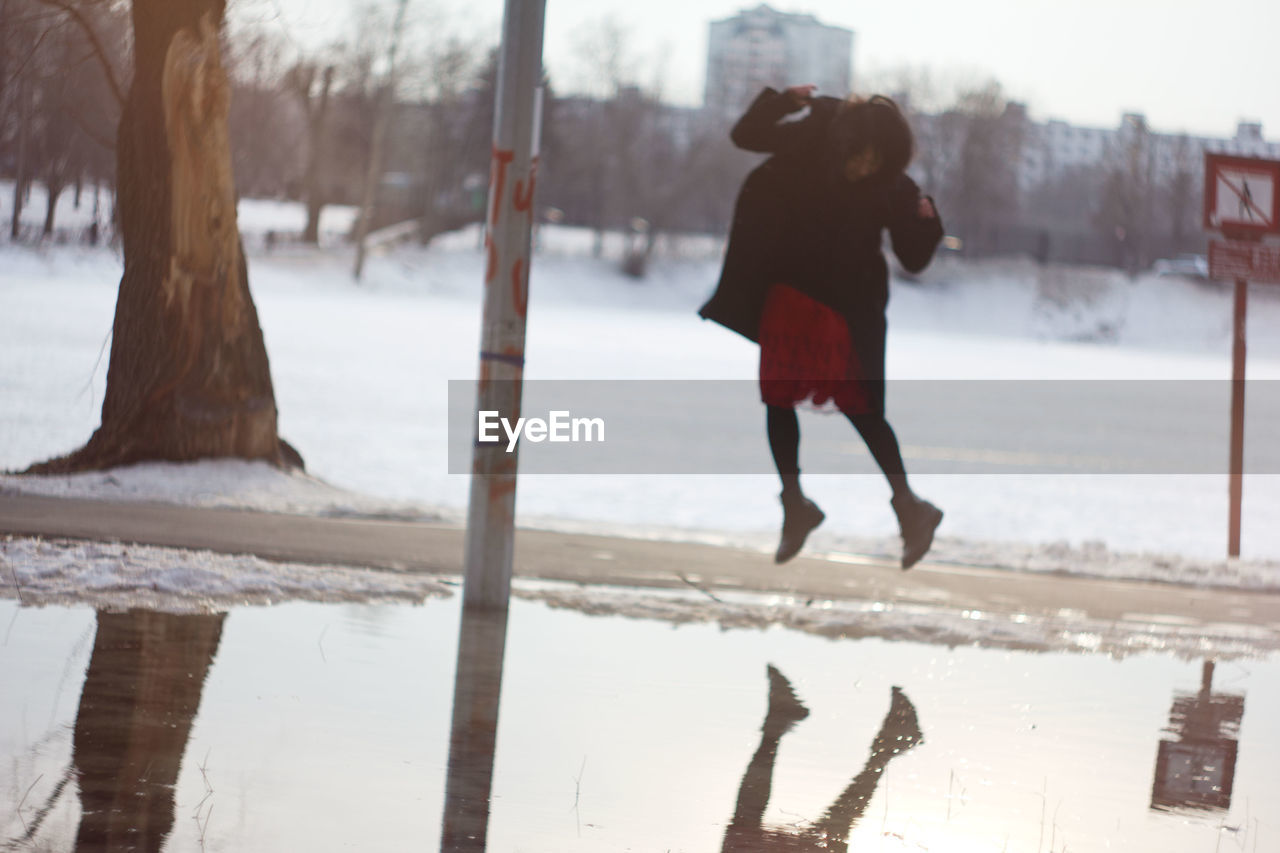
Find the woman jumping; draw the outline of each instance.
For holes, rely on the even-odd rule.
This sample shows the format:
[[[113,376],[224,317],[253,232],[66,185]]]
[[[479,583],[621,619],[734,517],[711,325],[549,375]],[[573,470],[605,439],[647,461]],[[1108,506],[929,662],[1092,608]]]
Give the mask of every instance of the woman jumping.
[[[927,553],[943,512],[911,491],[895,434],[884,416],[884,375],[888,270],[881,248],[883,231],[888,230],[894,253],[907,271],[918,272],[928,264],[944,232],[935,208],[905,172],[915,147],[910,127],[893,100],[878,95],[867,100],[813,97],[814,85],[763,90],[735,125],[730,136],[739,148],[773,155],[748,175],[738,196],[721,278],[714,294],[698,313],[760,343],[760,394],[767,408],[767,435],[782,483],[783,527],[775,558],[780,564],[792,558],[825,515],[800,489],[796,403],[833,404],[859,432],[888,481],[904,544],[901,567],[910,568]]]

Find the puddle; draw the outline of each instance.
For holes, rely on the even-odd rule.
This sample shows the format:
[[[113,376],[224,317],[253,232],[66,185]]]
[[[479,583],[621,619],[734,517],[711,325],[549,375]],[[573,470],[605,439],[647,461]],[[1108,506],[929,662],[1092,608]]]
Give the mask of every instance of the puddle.
[[[503,647],[500,624],[466,636],[492,654],[473,658],[455,684],[460,597],[413,605],[290,604],[202,616],[0,605],[0,850],[307,851],[440,849],[447,824],[451,848],[508,851],[908,850],[913,851],[1266,851],[1280,846],[1280,656],[1202,662],[1147,650],[1123,656],[825,637],[777,626],[741,629],[586,614],[513,599]],[[454,711],[455,685],[469,697]]]

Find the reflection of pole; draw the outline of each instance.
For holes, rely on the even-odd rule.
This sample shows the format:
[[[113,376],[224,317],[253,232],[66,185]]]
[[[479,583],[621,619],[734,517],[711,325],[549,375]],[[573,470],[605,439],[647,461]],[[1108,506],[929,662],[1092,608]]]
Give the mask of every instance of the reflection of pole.
[[[492,151],[489,206],[486,228],[486,267],[477,410],[498,412],[513,423],[520,416],[531,233],[539,113],[545,0],[506,0]],[[464,606],[507,608],[512,562],[517,455],[507,451],[505,442],[475,443],[466,540]]]
[[[1231,558],[1240,556],[1245,391],[1246,325],[1248,286],[1246,280],[1237,278],[1235,284],[1233,335],[1230,453],[1228,554]]]
[[[506,610],[463,608],[455,686],[441,843],[441,853],[478,853],[485,849],[493,771],[506,627]]]

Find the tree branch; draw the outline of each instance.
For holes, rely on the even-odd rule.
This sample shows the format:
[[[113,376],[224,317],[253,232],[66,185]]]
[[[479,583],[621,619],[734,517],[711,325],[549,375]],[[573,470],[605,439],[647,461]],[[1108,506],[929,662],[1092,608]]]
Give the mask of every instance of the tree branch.
[[[108,55],[92,25],[79,8],[66,0],[37,0],[42,4],[62,11],[74,20],[80,27],[87,37],[94,52],[103,68],[108,85],[118,104],[123,107],[125,100],[122,88],[117,80]]]

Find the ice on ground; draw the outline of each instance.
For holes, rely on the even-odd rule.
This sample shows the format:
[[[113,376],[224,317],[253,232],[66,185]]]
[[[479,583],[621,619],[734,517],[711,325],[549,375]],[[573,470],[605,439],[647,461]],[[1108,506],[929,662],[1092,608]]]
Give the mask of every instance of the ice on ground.
[[[523,581],[513,587],[513,595],[590,615],[655,620],[678,624],[715,624],[724,629],[765,629],[776,626],[832,638],[875,638],[950,646],[968,645],[1041,652],[1068,652],[1104,654],[1117,659],[1146,652],[1164,652],[1189,660],[1251,658],[1280,649],[1280,635],[1264,626],[1183,624],[1089,619],[1070,612],[1047,616],[1022,613],[993,613],[876,601],[801,601],[795,598],[718,591],[713,598],[703,591],[661,591],[570,586],[565,584]]]
[[[1021,650],[1102,653],[1116,658],[1158,650],[1188,659],[1253,657],[1280,649],[1280,635],[1262,626],[1095,620],[1072,613],[1044,614],[979,612],[888,601],[801,600],[785,596],[698,590],[646,590],[516,579],[513,595],[588,614],[662,621],[674,624],[711,623],[727,630],[762,630],[779,627],[835,638],[868,637],[952,646],[966,644]],[[0,540],[0,599],[15,599],[25,606],[76,605],[111,611],[140,608],[182,613],[223,611],[233,607],[301,600],[322,602],[413,603],[451,594],[458,581],[390,571],[273,562],[256,558],[160,547],[6,536]]]
[[[137,607],[174,612],[221,611],[237,605],[275,603],[287,600],[334,602],[421,602],[425,597],[449,595],[451,587],[429,576],[345,567],[274,562],[247,555],[238,556],[152,546],[7,536],[0,540],[0,596],[34,606],[85,604],[100,609],[119,610]]]

